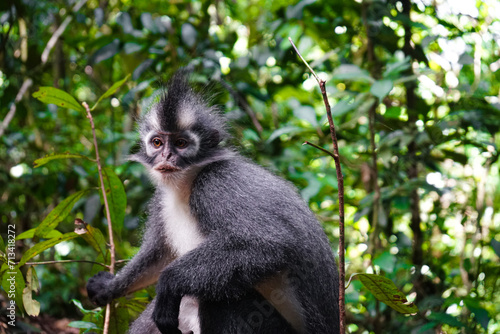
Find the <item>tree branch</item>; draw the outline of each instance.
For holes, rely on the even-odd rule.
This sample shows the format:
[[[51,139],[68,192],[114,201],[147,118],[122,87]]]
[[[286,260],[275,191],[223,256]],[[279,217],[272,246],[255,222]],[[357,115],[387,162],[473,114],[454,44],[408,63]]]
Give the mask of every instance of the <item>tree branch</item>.
[[[49,264],[68,263],[89,263],[99,265],[105,267],[109,269],[109,265],[104,264],[99,262],[84,260],[53,260],[55,261],[50,261],[32,262],[28,262],[24,264],[27,265],[45,265]]]
[[[41,58],[42,64],[45,64],[48,60],[48,59],[50,52],[56,44],[58,40],[63,33],[66,29],[70,22],[72,21],[73,17],[68,15],[64,20],[60,26],[58,27],[49,40],[45,48],[42,53]],[[81,0],[73,7],[72,12],[77,12],[87,1],[88,0]]]
[[[33,82],[31,78],[26,78],[23,83],[16,97],[14,102],[11,106],[9,112],[0,126],[0,136],[2,136],[5,130],[14,116],[16,112],[16,104],[19,103],[26,91],[32,84]],[[52,49],[56,44],[57,41],[72,20],[72,16],[67,16],[61,25],[54,33],[49,40],[42,54],[41,59],[41,64],[39,64],[43,66],[47,63],[49,54]],[[77,12],[88,0],[80,0],[73,8],[73,12]]]
[[[0,126],[0,136],[2,136],[5,130],[6,129],[13,118],[16,112],[17,107],[16,104],[19,103],[23,96],[26,92],[33,82],[30,78],[26,78],[17,94],[15,99],[11,106],[9,111],[5,118]]]
[[[110,211],[103,179],[102,170],[98,148],[97,140],[95,132],[95,127],[90,109],[87,103],[83,102],[82,104],[87,112],[87,117],[89,120],[91,125],[93,136],[94,145],[96,154],[96,160],[98,167],[98,172],[100,180],[102,194],[103,194],[104,203],[108,225],[108,230],[110,245],[110,262],[109,269],[110,273],[114,274],[115,258],[115,247],[113,237],[113,232]],[[110,315],[110,304],[107,304],[106,309],[106,313],[105,317],[104,324],[103,334],[107,334],[109,329]]]
[[[248,115],[251,119],[254,126],[259,134],[259,135],[262,133],[263,129],[262,125],[261,125],[256,116],[255,112],[250,106],[244,97],[242,96],[236,91],[227,83],[224,80],[220,79],[220,82],[233,97],[233,98],[238,104]]]
[[[344,188],[343,177],[341,169],[336,132],[331,112],[331,108],[328,99],[325,84],[327,82],[319,78],[302,56],[298,50],[290,37],[289,40],[296,52],[311,72],[318,82],[323,98],[330,127],[330,131],[333,145],[333,158],[335,163],[337,176],[339,204],[339,310],[340,332],[341,334],[345,333],[345,285],[345,262],[344,211]]]

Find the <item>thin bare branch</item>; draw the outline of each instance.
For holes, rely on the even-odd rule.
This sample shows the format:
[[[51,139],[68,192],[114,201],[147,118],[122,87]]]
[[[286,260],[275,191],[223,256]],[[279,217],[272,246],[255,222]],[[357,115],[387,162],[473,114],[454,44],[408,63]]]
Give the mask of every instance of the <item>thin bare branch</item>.
[[[316,79],[318,83],[319,84],[322,80],[317,76],[315,72],[310,66],[307,62],[302,56],[290,37],[288,38],[293,47],[298,55],[311,72]]]
[[[104,264],[99,262],[84,260],[53,260],[55,261],[50,261],[32,262],[28,262],[24,264],[27,265],[44,265],[53,264],[72,263],[89,263],[99,265],[109,269],[109,265]]]
[[[17,105],[33,82],[30,78],[26,78],[23,83],[18,93],[17,94],[15,99],[11,106],[9,111],[5,118],[0,126],[0,136],[2,136],[5,130],[6,129],[16,113]]]
[[[219,80],[219,81],[233,97],[233,98],[239,105],[248,115],[251,119],[254,126],[259,134],[259,135],[263,132],[263,128],[262,126],[258,120],[255,112],[251,107],[243,96],[242,96],[227,83],[223,80]]]
[[[337,156],[333,153],[319,146],[308,141],[306,141],[302,144],[305,145],[309,145],[316,148],[316,149],[320,150],[325,153],[329,155],[333,158],[335,159],[336,157]]]
[[[60,26],[58,27],[49,40],[44,50],[43,50],[41,58],[42,64],[45,64],[48,60],[49,55],[51,50],[53,49],[57,42],[60,37],[66,29],[69,24],[72,20],[74,16],[68,15],[64,20]],[[87,1],[88,0],[81,0],[73,7],[72,12],[77,12]]]
[[[298,55],[309,69],[316,79],[320,87],[323,98],[330,127],[331,137],[333,145],[333,154],[332,156],[335,162],[338,186],[339,208],[339,312],[340,332],[341,334],[345,333],[346,325],[345,321],[346,317],[345,308],[345,237],[344,231],[345,229],[344,218],[344,188],[343,175],[341,169],[340,158],[338,148],[338,144],[335,127],[331,112],[331,107],[329,103],[326,91],[325,81],[319,78],[302,56],[298,50],[290,37],[289,38],[290,42]]]

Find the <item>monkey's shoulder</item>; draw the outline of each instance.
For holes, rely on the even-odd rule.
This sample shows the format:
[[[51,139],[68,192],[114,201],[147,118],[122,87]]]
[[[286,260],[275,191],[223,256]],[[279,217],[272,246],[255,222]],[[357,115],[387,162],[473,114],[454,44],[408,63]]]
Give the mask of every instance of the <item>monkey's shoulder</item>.
[[[223,160],[212,163],[206,166],[198,175],[193,184],[193,191],[207,191],[213,194],[224,193],[231,193],[236,194],[240,197],[260,195],[266,197],[271,195],[275,192],[282,194],[282,196],[289,195],[293,197],[298,197],[296,189],[292,184],[262,167],[243,157],[238,156],[231,159]]]

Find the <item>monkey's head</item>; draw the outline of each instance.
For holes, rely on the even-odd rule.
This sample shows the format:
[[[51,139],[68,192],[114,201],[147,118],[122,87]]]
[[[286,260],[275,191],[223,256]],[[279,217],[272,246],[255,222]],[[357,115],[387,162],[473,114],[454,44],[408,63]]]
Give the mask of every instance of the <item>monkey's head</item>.
[[[226,150],[218,144],[227,136],[224,119],[217,108],[208,105],[200,95],[195,92],[189,84],[186,77],[182,73],[178,73],[167,83],[167,91],[160,98],[139,121],[140,150],[130,158],[141,163],[149,170],[152,179],[158,182],[166,182],[184,175],[195,168],[222,158]]]

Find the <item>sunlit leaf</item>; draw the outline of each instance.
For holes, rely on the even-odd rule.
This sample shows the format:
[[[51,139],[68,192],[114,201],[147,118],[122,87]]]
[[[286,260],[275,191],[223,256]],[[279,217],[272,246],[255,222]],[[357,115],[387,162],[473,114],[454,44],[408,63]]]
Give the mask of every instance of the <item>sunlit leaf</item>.
[[[112,95],[129,79],[130,75],[129,73],[125,78],[113,84],[98,100],[92,108],[93,111],[98,104],[98,103],[104,99]]]
[[[3,264],[0,269],[0,275],[2,278],[2,287],[7,294],[14,297],[15,305],[16,312],[24,313],[25,312],[23,304],[23,291],[25,287],[25,282],[24,278],[20,269],[19,270],[20,264],[13,267],[6,264]]]
[[[121,181],[115,173],[111,168],[104,168],[102,171],[104,183],[107,199],[109,206],[113,229],[120,233],[123,227],[124,220],[127,201],[125,190]],[[104,200],[102,197],[102,192],[100,191],[99,193],[101,197],[101,203],[104,204]]]
[[[86,156],[78,154],[64,153],[60,154],[54,154],[48,155],[42,158],[36,159],[34,162],[34,167],[37,168],[48,163],[49,162],[54,160],[67,159],[84,159],[88,160],[93,161],[93,160]]]
[[[402,292],[398,290],[394,283],[389,279],[380,275],[370,274],[357,274],[357,276],[366,288],[374,295],[376,299],[386,304],[400,313],[407,314],[416,314],[418,310],[417,306],[413,303],[407,301],[406,296]]]
[[[97,64],[116,55],[119,51],[120,41],[119,39],[114,39],[112,42],[106,45],[94,53],[90,58],[90,63],[95,64]]]
[[[373,264],[378,266],[384,271],[389,273],[393,271],[395,266],[396,260],[395,256],[389,252],[385,251],[379,255],[373,260]]]
[[[282,128],[278,129],[271,134],[271,136],[267,139],[267,143],[271,143],[273,141],[277,138],[284,134],[293,135],[297,134],[303,131],[304,131],[304,129],[300,127],[294,126],[287,126]]]
[[[81,227],[79,231],[74,230],[76,234],[77,233],[94,248],[95,251],[99,253],[104,257],[106,255],[107,249],[106,239],[100,230],[88,224],[83,227]],[[82,233],[81,229],[86,230]]]
[[[294,116],[298,118],[306,121],[312,125],[312,126],[316,127],[318,126],[318,122],[317,120],[315,111],[313,107],[309,106],[299,106],[298,108],[294,108],[293,110]]]
[[[35,256],[41,253],[45,250],[50,248],[57,244],[61,243],[61,242],[73,239],[79,236],[76,233],[72,232],[61,235],[61,236],[44,241],[40,242],[29,249],[24,253],[19,263],[19,267],[23,265]]]
[[[83,321],[73,321],[68,324],[69,328],[70,327],[82,329],[99,329],[99,327],[95,324],[91,322]]]
[[[58,204],[47,216],[40,224],[36,229],[35,236],[42,237],[46,235],[51,231],[56,228],[61,221],[68,216],[76,202],[91,192],[90,188],[75,193],[71,195]]]
[[[23,304],[27,314],[31,316],[38,316],[40,312],[40,303],[32,298],[32,292],[38,292],[39,288],[39,283],[37,275],[35,270],[33,266],[29,266],[26,276],[26,286],[23,290]]]
[[[187,46],[191,48],[192,47],[196,44],[197,34],[197,33],[196,29],[192,25],[188,23],[184,23],[181,28],[181,36],[182,40]]]
[[[374,96],[378,97],[380,101],[386,96],[387,96],[392,89],[393,87],[393,82],[390,80],[379,80],[375,82],[374,82],[370,89],[370,91]]]
[[[362,81],[372,83],[375,81],[370,75],[369,72],[355,65],[349,64],[343,64],[336,68],[333,74],[333,79],[342,81],[345,80],[358,81]]]
[[[37,228],[32,228],[16,236],[16,240],[30,239],[34,237],[36,229]],[[50,231],[46,234],[41,236],[41,238],[49,239],[61,236],[63,234],[57,230],[53,230],[51,231]]]
[[[31,95],[36,98],[42,102],[49,104],[54,104],[61,107],[73,109],[79,111],[85,112],[84,107],[75,100],[72,96],[65,92],[59,89],[52,87],[40,87],[39,90]]]

